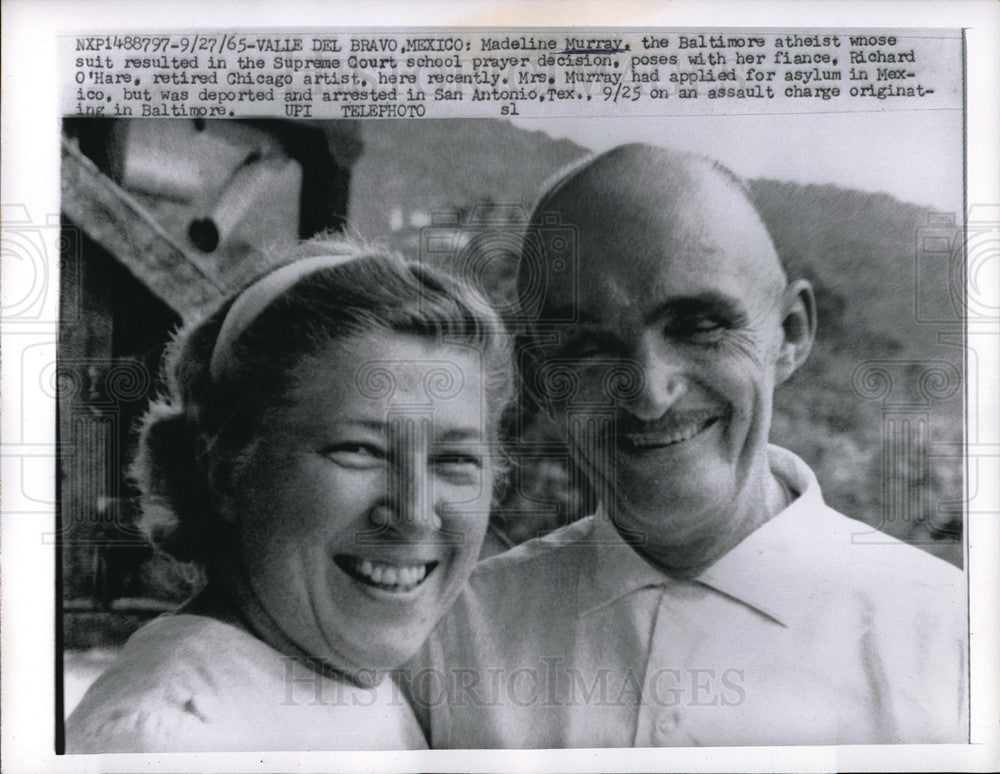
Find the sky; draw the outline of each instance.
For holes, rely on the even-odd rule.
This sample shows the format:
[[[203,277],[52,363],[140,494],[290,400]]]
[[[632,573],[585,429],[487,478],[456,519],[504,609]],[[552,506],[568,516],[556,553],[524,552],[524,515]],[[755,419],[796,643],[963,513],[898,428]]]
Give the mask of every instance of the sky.
[[[623,142],[644,141],[699,153],[719,160],[745,179],[763,177],[803,183],[831,184],[875,192],[886,192],[906,202],[932,206],[942,211],[960,213],[963,209],[963,156],[961,111],[922,110],[800,115],[738,115],[540,119],[516,119],[511,122],[524,129],[541,130],[554,137],[564,137],[598,152]]]

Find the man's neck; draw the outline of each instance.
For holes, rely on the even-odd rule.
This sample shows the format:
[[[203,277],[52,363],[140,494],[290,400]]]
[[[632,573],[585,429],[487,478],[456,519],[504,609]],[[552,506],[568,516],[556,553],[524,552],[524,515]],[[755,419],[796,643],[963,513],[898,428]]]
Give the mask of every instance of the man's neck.
[[[706,515],[706,522],[726,524],[728,529],[706,534],[701,540],[680,545],[649,545],[630,538],[628,528],[616,523],[615,527],[641,556],[668,575],[678,580],[692,580],[714,564],[754,532],[788,507],[794,498],[793,493],[768,469],[765,478],[755,487],[756,491],[747,491],[742,512],[721,520],[717,515]]]

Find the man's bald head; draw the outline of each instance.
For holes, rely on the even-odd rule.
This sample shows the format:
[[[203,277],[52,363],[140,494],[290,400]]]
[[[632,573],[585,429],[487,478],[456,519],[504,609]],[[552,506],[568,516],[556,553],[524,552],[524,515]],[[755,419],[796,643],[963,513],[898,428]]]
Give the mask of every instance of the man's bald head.
[[[576,228],[579,236],[577,266],[585,278],[590,260],[624,260],[647,263],[672,258],[663,251],[684,254],[706,272],[713,271],[713,256],[718,250],[697,249],[708,236],[732,258],[741,259],[740,272],[772,293],[779,293],[786,285],[786,277],[768,233],[742,182],[729,169],[710,159],[647,144],[627,144],[602,153],[564,171],[545,191],[531,215],[532,229],[545,229],[556,214],[560,223]],[[519,280],[522,292],[538,279],[527,274],[539,268],[523,260]],[[559,288],[549,287],[546,294],[560,296]]]

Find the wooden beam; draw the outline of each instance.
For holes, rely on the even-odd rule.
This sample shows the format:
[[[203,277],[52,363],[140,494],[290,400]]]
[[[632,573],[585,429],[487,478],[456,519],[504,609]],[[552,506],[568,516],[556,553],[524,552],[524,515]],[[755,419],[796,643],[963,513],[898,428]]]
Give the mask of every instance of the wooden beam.
[[[107,250],[156,296],[162,300],[183,319],[188,320],[227,296],[227,291],[200,259],[175,242],[170,236],[139,203],[107,177],[82,153],[74,142],[64,137],[62,141],[62,209],[66,216],[92,239]]]

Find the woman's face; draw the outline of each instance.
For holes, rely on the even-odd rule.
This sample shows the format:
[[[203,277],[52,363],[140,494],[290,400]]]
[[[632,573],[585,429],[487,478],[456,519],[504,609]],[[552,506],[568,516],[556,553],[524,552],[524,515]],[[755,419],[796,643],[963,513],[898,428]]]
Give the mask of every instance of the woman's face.
[[[484,377],[478,351],[402,334],[360,335],[334,344],[301,364],[287,404],[265,413],[259,438],[235,475],[230,518],[238,522],[242,560],[252,588],[272,619],[301,648],[342,671],[397,667],[415,651],[460,592],[476,560],[487,525],[493,478]]]

